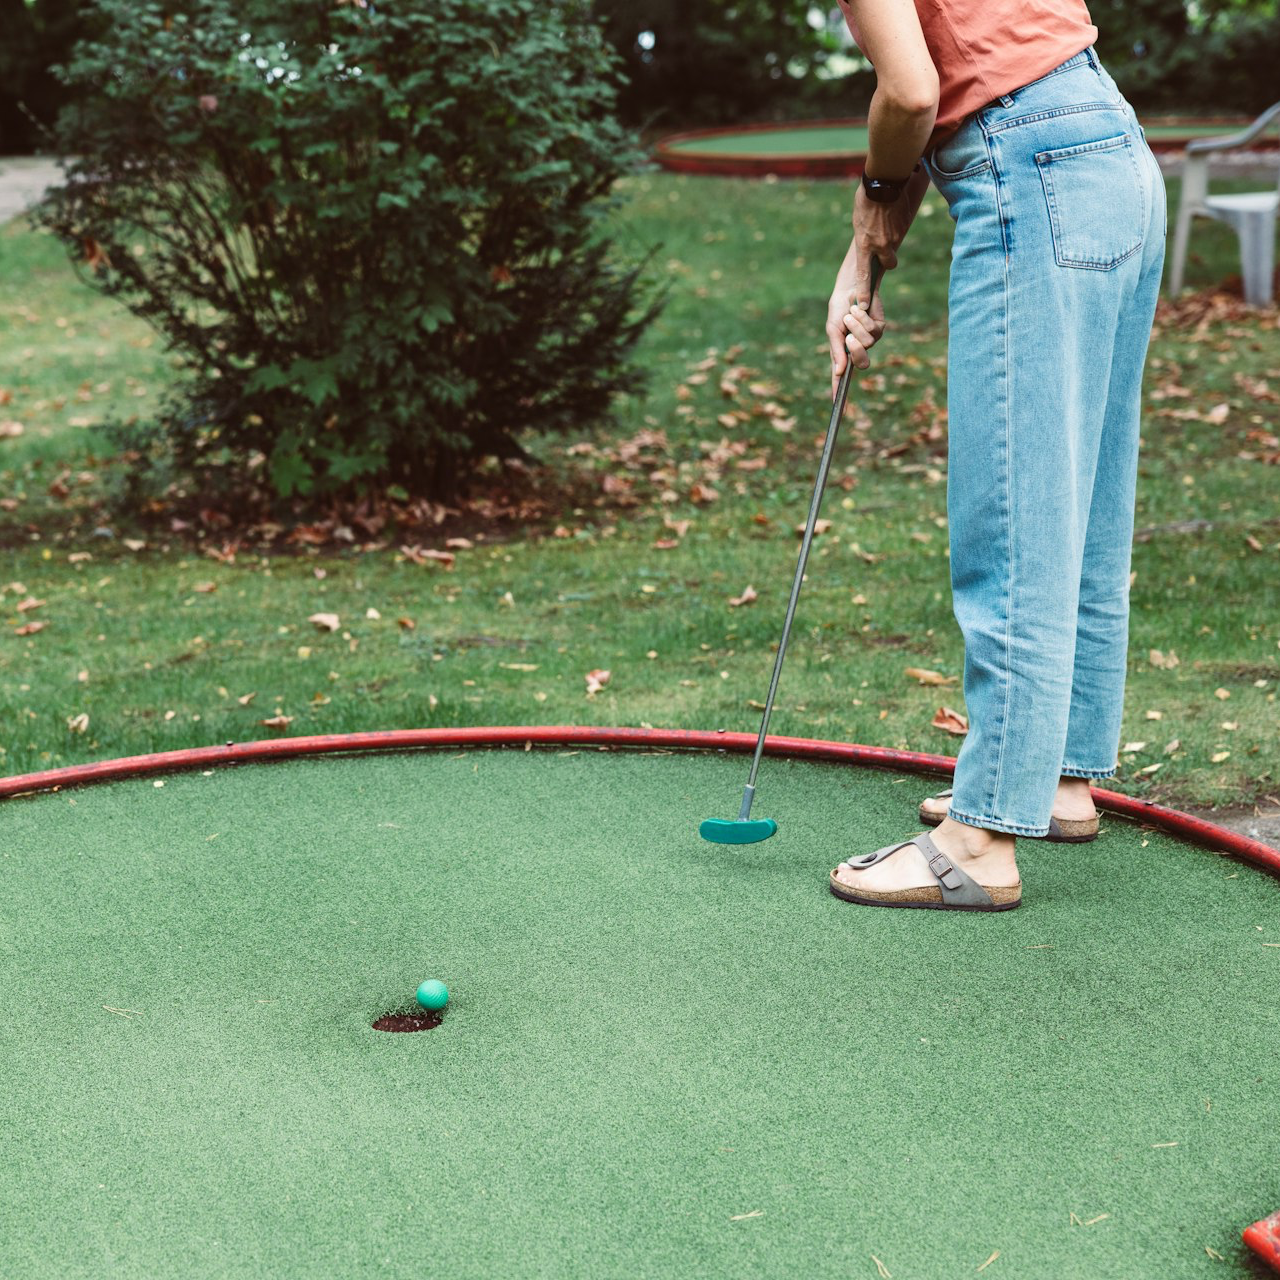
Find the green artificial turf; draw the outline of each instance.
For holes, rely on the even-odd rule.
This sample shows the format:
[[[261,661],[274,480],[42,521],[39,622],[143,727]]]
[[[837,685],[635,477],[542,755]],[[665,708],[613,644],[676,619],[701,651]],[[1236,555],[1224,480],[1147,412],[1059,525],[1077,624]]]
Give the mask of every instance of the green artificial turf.
[[[868,143],[867,128],[827,125],[750,131],[737,134],[719,134],[672,143],[669,147],[671,151],[715,155],[824,155],[866,151]]]
[[[780,156],[829,155],[866,152],[869,134],[866,128],[817,122],[807,125],[745,131],[741,133],[719,133],[668,143],[667,149],[674,152],[714,155],[776,155]],[[1201,125],[1145,125],[1148,138],[1166,141],[1224,134],[1236,126],[1217,123]],[[1239,128],[1249,123],[1241,120]]]
[[[735,849],[698,840],[699,820],[736,814],[747,761],[734,755],[562,750],[342,756],[145,778],[5,802],[0,808],[1,986],[0,1223],[5,1275],[39,1277],[316,1276],[936,1277],[982,1275],[1087,1280],[1253,1275],[1238,1232],[1280,1202],[1275,999],[1280,971],[1280,886],[1264,873],[1108,816],[1094,844],[1020,843],[1025,905],[998,916],[860,908],[833,899],[825,886],[833,862],[919,831],[914,808],[938,779],[772,759],[764,761],[754,814],[779,820],[774,840]],[[371,1031],[376,1015],[407,1003],[424,977],[447,981],[453,1000],[439,1029],[405,1036]]]

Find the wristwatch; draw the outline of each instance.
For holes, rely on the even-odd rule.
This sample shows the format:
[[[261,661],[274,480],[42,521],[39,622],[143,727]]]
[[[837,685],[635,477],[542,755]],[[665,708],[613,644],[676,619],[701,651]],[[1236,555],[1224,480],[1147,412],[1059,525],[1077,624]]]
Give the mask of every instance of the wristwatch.
[[[900,180],[890,180],[870,178],[864,169],[861,179],[863,189],[870,200],[877,203],[892,203],[900,198],[911,176]],[[921,168],[918,161],[912,171],[912,175]]]

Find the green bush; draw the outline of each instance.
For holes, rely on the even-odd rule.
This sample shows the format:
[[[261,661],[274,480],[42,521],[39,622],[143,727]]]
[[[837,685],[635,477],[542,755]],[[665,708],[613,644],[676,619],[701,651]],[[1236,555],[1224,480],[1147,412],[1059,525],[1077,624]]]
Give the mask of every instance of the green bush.
[[[614,182],[638,158],[632,138],[614,121],[615,62],[585,4],[574,0],[392,0],[384,4],[194,0],[179,13],[132,0],[97,0],[104,35],[81,44],[62,76],[73,89],[95,85],[59,122],[59,146],[78,161],[40,216],[90,268],[98,285],[155,325],[189,366],[181,407],[162,426],[179,469],[241,492],[263,466],[277,495],[353,496],[377,484],[442,499],[455,496],[484,458],[521,456],[520,433],[562,430],[602,414],[614,392],[638,385],[630,351],[659,304],[641,262],[621,263],[601,226]]]

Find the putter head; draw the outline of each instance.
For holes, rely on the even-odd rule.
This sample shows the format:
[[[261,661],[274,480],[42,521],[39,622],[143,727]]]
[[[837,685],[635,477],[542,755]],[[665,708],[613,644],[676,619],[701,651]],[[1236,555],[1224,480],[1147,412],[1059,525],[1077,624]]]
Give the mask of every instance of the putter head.
[[[777,822],[770,818],[765,819],[735,820],[705,819],[700,825],[699,832],[702,838],[712,842],[726,844],[744,844],[758,842],[768,838],[777,832]]]

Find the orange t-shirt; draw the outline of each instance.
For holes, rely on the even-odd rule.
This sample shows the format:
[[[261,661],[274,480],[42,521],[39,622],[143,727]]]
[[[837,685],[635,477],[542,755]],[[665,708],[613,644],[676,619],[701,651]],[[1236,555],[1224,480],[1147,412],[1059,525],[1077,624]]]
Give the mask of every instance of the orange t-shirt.
[[[914,0],[923,35],[940,80],[938,116],[926,149],[933,147],[974,111],[1042,76],[1094,43],[1099,35],[1083,0]],[[861,39],[846,0],[838,0],[855,41],[861,46]]]

